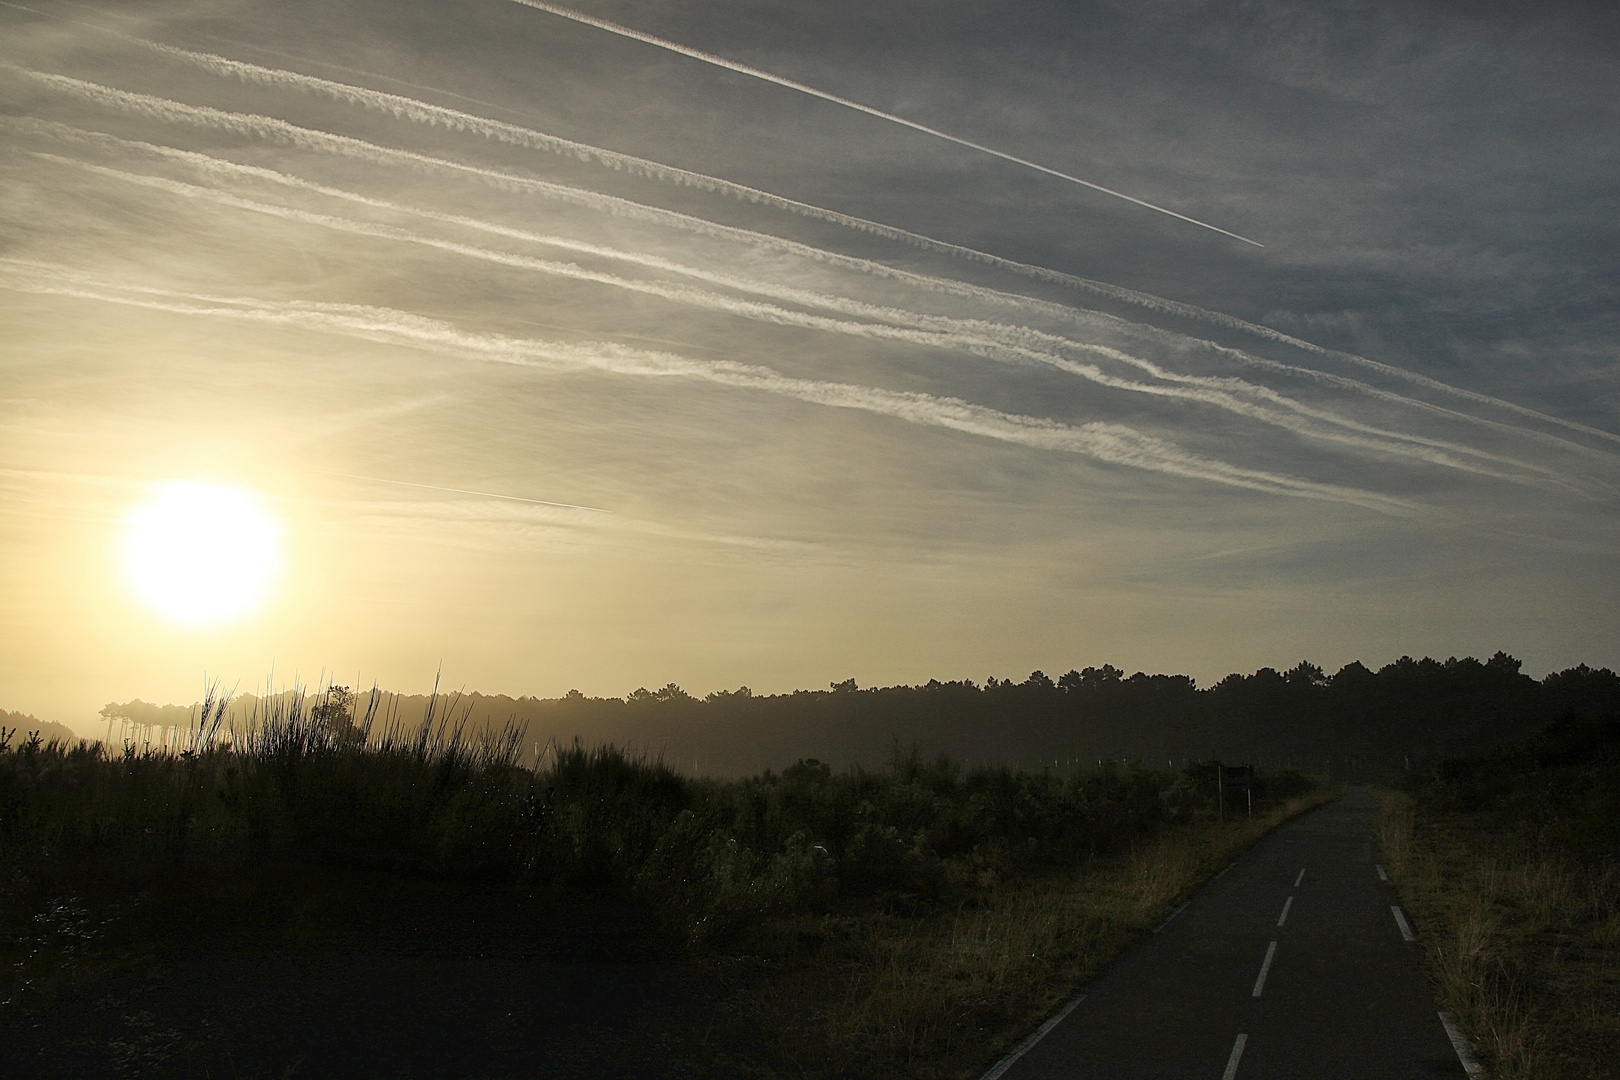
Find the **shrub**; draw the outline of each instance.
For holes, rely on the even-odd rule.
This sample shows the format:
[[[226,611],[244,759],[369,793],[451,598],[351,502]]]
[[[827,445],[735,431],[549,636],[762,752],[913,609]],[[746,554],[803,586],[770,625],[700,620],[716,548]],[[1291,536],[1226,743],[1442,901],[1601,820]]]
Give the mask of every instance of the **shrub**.
[[[1036,869],[1127,849],[1174,818],[1209,814],[1213,799],[1197,766],[1178,776],[1135,769],[1061,775],[985,767],[965,772],[949,758],[898,752],[885,773],[855,767],[839,773],[814,758],[737,782],[694,780],[611,746],[558,748],[539,771],[514,765],[522,732],[511,729],[475,742],[462,737],[466,714],[435,697],[417,728],[377,714],[375,693],[363,708],[345,693],[281,700],[244,732],[220,730],[223,703],[206,703],[190,748],[181,754],[126,751],[110,758],[99,745],[26,744],[0,749],[0,862],[34,878],[94,880],[128,889],[166,873],[230,874],[251,863],[299,861],[516,886],[618,888],[646,897],[694,941],[764,916],[867,904],[907,912],[970,896],[976,889]],[[1288,793],[1304,781],[1281,775],[1267,782]]]

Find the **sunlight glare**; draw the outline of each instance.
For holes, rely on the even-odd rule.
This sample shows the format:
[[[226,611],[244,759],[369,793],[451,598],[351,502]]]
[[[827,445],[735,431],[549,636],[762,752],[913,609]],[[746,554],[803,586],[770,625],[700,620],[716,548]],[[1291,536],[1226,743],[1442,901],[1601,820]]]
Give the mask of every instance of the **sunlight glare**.
[[[240,488],[177,479],[160,485],[153,500],[135,510],[128,519],[124,543],[124,564],[131,586],[146,603],[172,621],[190,625],[217,624],[250,612],[263,602],[279,565],[278,526],[250,491]]]

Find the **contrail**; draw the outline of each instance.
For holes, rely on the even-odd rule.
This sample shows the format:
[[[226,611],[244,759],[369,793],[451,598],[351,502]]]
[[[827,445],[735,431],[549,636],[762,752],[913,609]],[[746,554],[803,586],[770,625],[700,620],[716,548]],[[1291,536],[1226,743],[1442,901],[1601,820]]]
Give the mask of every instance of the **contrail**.
[[[899,269],[791,241],[579,189],[385,147],[252,114],[233,113],[115,89],[66,77],[0,65],[101,104],[142,113],[170,122],[195,124],[289,142],[296,146],[353,157],[380,165],[402,165],[466,175],[497,186],[562,199],[603,212],[667,224],[700,234],[778,250],[947,294],[966,296],[1055,316],[1123,325],[1161,337],[1168,336],[1174,343],[1189,342],[1247,365],[1299,375],[1384,400],[1455,419],[1522,435],[1597,457],[1597,452],[1533,430],[1510,426],[1393,393],[1345,377],[1262,358],[1222,346],[1106,315]],[[971,322],[973,326],[993,328],[994,337],[1035,338],[1079,348],[1131,364],[1160,379],[1198,385],[1238,386],[1240,392],[1265,397],[1283,407],[1362,432],[1481,457],[1556,477],[1554,471],[1449,442],[1371,428],[1322,411],[1309,409],[1273,391],[1237,380],[1207,379],[1171,373],[1130,355],[1021,328],[1015,331],[995,323]],[[901,240],[916,241],[988,262],[1005,263],[998,258],[861,221],[873,231],[896,233]],[[6,119],[0,125],[19,130],[33,130],[58,135],[79,130],[47,121]],[[393,208],[543,242],[552,239],[408,208]],[[361,199],[375,205],[389,205],[333,189],[328,189],[263,169],[263,175],[349,199]],[[864,308],[863,312],[890,319],[905,318],[915,324],[926,320],[890,309]],[[130,144],[150,147],[157,152],[225,164],[221,159],[144,144]],[[1139,293],[1143,305],[1160,310],[1184,306]],[[208,60],[207,66],[218,70],[214,62],[240,67],[239,63],[203,54],[184,54],[187,59]],[[718,282],[720,278],[672,263],[664,268]],[[1010,264],[1012,268],[1036,271],[1032,276],[1067,277],[1041,268]],[[1072,278],[1070,282],[1097,287],[1096,291],[1114,292],[1114,287]],[[728,287],[770,293],[747,283],[729,280]],[[1188,309],[1227,323],[1238,321],[1197,309]],[[840,310],[854,310],[862,305],[839,299]],[[970,325],[956,320],[933,320],[931,324]],[[285,74],[299,81],[325,82],[290,73]],[[783,297],[801,303],[814,302],[807,296]],[[262,79],[268,69],[256,69],[251,74]],[[165,52],[179,51],[167,46],[154,46]],[[228,163],[233,170],[251,168]],[[1437,464],[1454,465],[1450,460],[1437,460]],[[98,138],[123,142],[100,134]],[[830,218],[842,216],[823,211]],[[607,248],[595,253],[611,254]]]
[[[1180,213],[1048,167],[789,80],[614,24],[594,19],[572,11],[526,0],[515,0],[520,3],[619,34],[814,96],[1026,167],[1138,205],[1263,249],[1259,242]],[[136,44],[224,71],[234,67],[234,74],[257,80],[268,74],[289,76],[355,91],[359,88],[215,56],[182,49],[110,31],[104,31]],[[518,130],[517,126],[464,114],[378,91],[368,92],[467,119],[476,119],[491,127]],[[626,155],[611,154],[625,161],[635,160]],[[590,155],[599,158],[610,151]],[[552,139],[559,144],[569,140]]]
[[[526,232],[455,215],[409,207],[329,187],[256,166],[247,166],[197,153],[81,132],[84,141],[141,149],[217,172],[262,179],[331,197],[532,242],[555,245],[686,274],[741,290],[762,292],[790,302],[904,324],[899,327],[814,316],[779,307],[733,300],[704,290],[679,289],[593,272],[568,264],[453,243],[381,225],[271,205],[167,179],[136,174],[43,154],[44,158],[168,192],[353,233],[434,247],[467,257],[603,284],[766,322],[937,347],[1003,362],[1027,361],[1050,366],[1111,389],[1199,403],[1311,437],[1515,482],[1525,478],[1460,462],[1453,454],[1493,461],[1563,481],[1555,471],[1476,448],[1373,427],[1295,401],[1271,389],[1237,380],[1179,375],[1117,349],[1029,331],[1011,331],[1015,344],[997,338],[998,325],[926,315],[795,289],[773,289],[656,258]],[[1160,386],[1110,375],[1094,364],[1078,363],[1050,350],[1055,347],[1079,349],[1129,366],[1176,386]],[[1312,420],[1359,433],[1355,436],[1319,428]],[[1049,348],[1036,349],[1015,342],[1030,337]],[[1260,399],[1265,405],[1241,400],[1233,394]],[[1280,415],[1270,405],[1289,410]]]
[[[1170,381],[1204,385],[1159,386],[1110,375],[1095,365],[1077,362],[1053,353],[987,339],[964,330],[959,321],[935,317],[925,320],[945,328],[929,329],[858,322],[813,315],[767,304],[733,299],[707,291],[624,278],[563,263],[442,240],[390,226],[268,204],[169,179],[136,174],[33,151],[39,157],[174,194],[364,236],[417,244],[484,261],[606,285],[758,321],[959,351],[997,361],[1026,361],[1050,366],[1111,389],[1199,403],[1311,437],[1514,482],[1526,482],[1524,478],[1460,461],[1453,453],[1487,459],[1547,475],[1549,470],[1483,451],[1374,428],[1295,402],[1269,389],[1242,384],[1245,391],[1291,410],[1289,414],[1233,397],[1229,386],[1209,386],[1210,380],[1170,375],[1148,362],[1109,347],[1073,342],[1066,344],[1142,369]],[[200,159],[217,167],[368,205],[545,244],[552,239],[453,215],[412,208],[315,184],[258,167],[245,166],[189,152],[152,147],[183,159]],[[809,305],[864,308],[864,314],[902,322],[917,318],[910,313],[791,289],[790,300]],[[1321,429],[1312,419],[1356,431],[1359,436]],[[593,254],[613,254],[612,250],[590,245]]]
[[[513,0],[517,3],[648,44],[722,68],[777,85],[954,143],[1126,201],[1261,248],[1263,244],[1216,226],[1118,191],[1005,152],[954,135],[819,89],[617,24],[536,0]]]
[[[502,494],[400,481],[354,474],[332,472],[327,475],[376,483],[471,495],[561,508],[577,509],[600,513],[613,513],[609,510],[582,505],[526,498]]]
[[[762,205],[933,252],[1158,311],[1248,328],[1280,340],[1279,333],[1177,302],[1021,262],[717,178],[404,97],[280,69],[267,68],[212,54],[200,53],[103,30],[130,43],[226,77],[323,93],[342,102],[389,113],[410,122],[468,132],[526,148],[592,161],[609,168]],[[0,62],[0,67],[106,107],[139,113],[169,123],[181,123],[252,135],[383,165],[399,165],[469,177],[508,190],[524,191],[612,213],[670,225],[712,237],[754,244],[949,294],[974,297],[1071,318],[1077,309],[1028,297],[916,273],[797,242],[605,194],[390,147],[293,124],[278,118],[199,106]]]
[[[471,178],[501,189],[540,195],[610,214],[671,226],[711,238],[734,240],[938,292],[1069,319],[1083,316],[1116,321],[1118,317],[916,272],[606,194],[399,149],[297,125],[273,117],[220,110],[0,63],[1,67],[103,106],[141,114],[169,123],[200,126],[282,142],[304,149],[345,156],[379,166],[398,166]],[[709,177],[579,144],[528,131],[537,141],[524,144],[536,149],[591,157],[600,164],[769,206],[938,253],[1162,311],[1174,302],[1011,260]],[[327,91],[340,100],[389,111],[418,123],[437,124],[437,114],[394,109],[388,95],[289,72],[278,72],[206,54],[196,54],[137,39],[127,40],[197,63],[219,74],[264,82],[275,75],[300,88]],[[476,132],[515,143],[523,128],[508,132]],[[439,107],[414,101],[426,111]]]
[[[344,102],[391,113],[412,122],[467,131],[503,142],[595,162],[614,169],[759,204],[1161,313],[1213,324],[1374,371],[1438,392],[1612,442],[1620,442],[1618,435],[1350,353],[1329,349],[1259,324],[1170,299],[1010,259],[712,177],[396,95],[104,31],[126,41],[227,77],[317,91]],[[383,163],[384,158],[415,167],[440,169],[617,213],[653,219],[715,237],[734,237],[936,290],[1010,302],[1064,317],[1074,317],[1074,308],[933,278],[782,239],[596,193],[367,143],[353,138],[299,127],[278,119],[190,105],[0,62],[0,67],[107,106],[140,112],[168,122],[201,124]],[[1590,455],[1596,451],[1542,432],[1456,411],[1349,379],[1341,383],[1362,393]],[[1254,356],[1207,342],[1200,342],[1244,363],[1330,381],[1345,377]],[[1115,318],[1091,311],[1093,317]]]
[[[407,120],[472,132],[504,142],[595,161],[609,167],[781,208],[797,213],[884,235],[914,236],[928,247],[942,243],[889,226],[793,200],[729,181],[542,133],[517,125],[491,119],[402,96],[281,69],[272,68],[123,35],[117,35],[131,43],[220,74],[263,84],[291,85],[321,92],[346,102],[389,112]],[[1264,245],[1184,215],[955,137],[840,99],[831,99],[1019,163],[1107,193],[1260,247]]]
[[[789,377],[765,366],[728,361],[705,361],[600,342],[573,344],[469,333],[439,321],[403,312],[349,305],[241,301],[243,307],[228,307],[209,297],[186,302],[146,297],[120,296],[105,290],[120,288],[107,283],[99,289],[40,280],[37,266],[15,260],[0,260],[28,271],[33,280],[6,282],[6,287],[39,294],[68,296],[176,313],[220,317],[342,335],[393,345],[406,345],[460,358],[550,370],[590,370],[625,376],[693,379],[734,388],[755,390],[831,407],[857,409],[921,425],[944,428],[1031,448],[1082,455],[1094,460],[1266,493],[1352,504],[1384,513],[1410,512],[1419,508],[1403,500],[1366,491],[1254,470],[1194,454],[1169,441],[1117,423],[1093,422],[1077,426],[993,409],[956,398]]]

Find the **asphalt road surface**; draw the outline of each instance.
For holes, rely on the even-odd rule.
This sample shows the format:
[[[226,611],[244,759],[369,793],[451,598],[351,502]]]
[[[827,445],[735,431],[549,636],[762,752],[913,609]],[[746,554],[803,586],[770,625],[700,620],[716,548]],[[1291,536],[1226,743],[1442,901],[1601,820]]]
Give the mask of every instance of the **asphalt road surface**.
[[[1360,788],[1275,830],[1203,889],[1153,936],[1120,960],[1042,1034],[986,1074],[985,1080],[1195,1080],[1410,1080],[1468,1073],[1421,974],[1421,953],[1376,856],[1371,838],[1377,803]]]

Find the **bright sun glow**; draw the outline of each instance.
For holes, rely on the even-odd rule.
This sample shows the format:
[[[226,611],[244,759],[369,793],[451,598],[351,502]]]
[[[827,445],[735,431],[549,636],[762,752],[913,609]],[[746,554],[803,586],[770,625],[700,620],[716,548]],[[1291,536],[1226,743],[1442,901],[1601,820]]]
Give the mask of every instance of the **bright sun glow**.
[[[170,481],[159,486],[154,500],[132,512],[125,535],[124,563],[132,588],[148,604],[173,621],[195,626],[218,623],[246,614],[262,604],[279,564],[278,529],[274,520],[260,505],[253,494],[243,489],[191,481]]]

